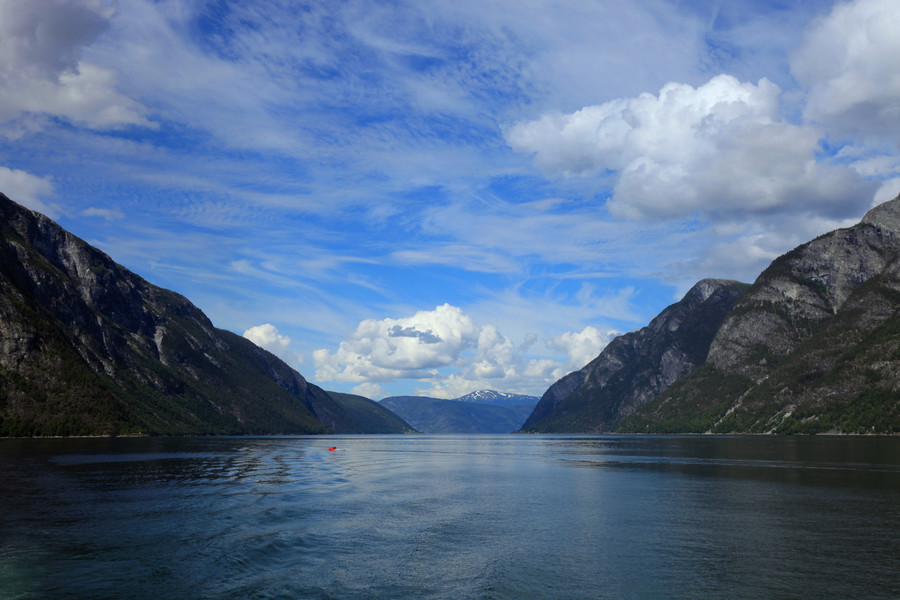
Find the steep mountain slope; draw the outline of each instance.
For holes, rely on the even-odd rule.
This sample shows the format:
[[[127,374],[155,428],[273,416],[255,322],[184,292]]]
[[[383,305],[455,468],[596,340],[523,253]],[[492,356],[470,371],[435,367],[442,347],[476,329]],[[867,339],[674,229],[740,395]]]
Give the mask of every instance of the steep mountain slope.
[[[526,432],[602,432],[614,430],[622,419],[680,378],[700,366],[706,359],[712,339],[722,321],[748,285],[732,281],[707,279],[698,283],[678,302],[665,309],[643,329],[614,338],[598,357],[580,370],[569,374],[549,388],[520,430]]]
[[[214,327],[204,314],[181,295],[149,284],[42,215],[26,209],[0,194],[0,435],[213,434],[355,432],[360,430],[349,416],[326,392],[311,384],[281,360],[238,335]]]
[[[622,424],[623,431],[687,432],[900,432],[900,257],[900,198],[871,209],[857,226],[830,232],[780,257],[764,271],[724,321],[711,344],[708,363],[649,402]]]
[[[331,397],[348,413],[363,433],[372,434],[389,434],[416,433],[416,430],[401,418],[386,407],[370,399],[361,396],[336,392],[328,392]]]
[[[508,433],[516,431],[524,421],[533,408],[533,403],[522,406],[501,406],[417,396],[397,396],[383,399],[379,402],[401,417],[418,431],[425,433]]]

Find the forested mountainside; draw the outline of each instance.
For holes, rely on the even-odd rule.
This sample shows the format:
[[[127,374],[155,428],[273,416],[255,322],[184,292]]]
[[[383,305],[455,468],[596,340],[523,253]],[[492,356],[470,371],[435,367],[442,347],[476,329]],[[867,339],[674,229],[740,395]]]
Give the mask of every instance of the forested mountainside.
[[[420,396],[398,396],[385,398],[379,402],[400,416],[417,430],[424,433],[510,433],[518,430],[534,407],[534,402],[514,406],[487,404],[474,401],[469,395],[451,400]],[[501,403],[511,395],[498,395],[498,399]],[[488,397],[483,391],[480,397]]]
[[[353,417],[354,421],[365,434],[387,434],[418,433],[412,426],[386,407],[368,398],[358,395],[335,392],[329,392],[330,396]]]

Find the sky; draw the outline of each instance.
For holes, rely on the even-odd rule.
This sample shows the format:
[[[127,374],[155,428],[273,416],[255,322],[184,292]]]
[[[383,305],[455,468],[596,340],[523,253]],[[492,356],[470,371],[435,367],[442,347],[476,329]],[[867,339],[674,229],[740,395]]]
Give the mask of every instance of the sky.
[[[0,0],[0,193],[49,216],[146,280],[185,295],[219,326],[273,351],[317,386],[374,398],[406,394],[453,398],[481,388],[540,396],[554,381],[591,361],[614,336],[640,328],[703,277],[753,281],[772,259],[822,233],[857,222],[870,207],[900,194],[900,3],[895,0],[634,0],[289,1],[285,0]]]

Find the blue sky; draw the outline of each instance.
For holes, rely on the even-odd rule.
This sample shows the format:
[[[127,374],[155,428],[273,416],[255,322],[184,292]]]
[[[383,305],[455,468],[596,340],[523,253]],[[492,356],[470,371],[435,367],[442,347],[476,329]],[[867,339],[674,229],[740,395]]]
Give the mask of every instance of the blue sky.
[[[657,0],[631,2],[518,0],[266,2],[181,0],[0,0],[0,192],[47,215],[150,281],[186,295],[220,327],[242,334],[274,352],[319,386],[374,397],[411,393],[453,398],[483,388],[540,395],[559,377],[586,364],[618,333],[638,329],[704,276],[750,281],[776,256],[825,231],[856,222],[869,207],[900,193],[900,5],[894,0],[772,2]]]

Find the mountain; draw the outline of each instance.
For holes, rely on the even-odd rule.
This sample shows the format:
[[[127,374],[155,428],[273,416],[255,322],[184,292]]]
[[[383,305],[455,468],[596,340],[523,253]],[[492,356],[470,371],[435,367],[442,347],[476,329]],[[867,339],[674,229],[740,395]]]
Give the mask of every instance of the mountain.
[[[664,310],[647,328],[614,339],[592,363],[558,381],[545,393],[521,431],[681,433],[900,433],[900,197],[870,210],[857,225],[827,233],[774,260],[751,285],[711,280],[700,281],[680,302]]]
[[[644,406],[622,424],[623,431],[795,433],[900,433],[900,222],[900,197],[870,210],[856,226],[827,233],[776,259],[759,277],[726,317],[712,342],[707,363]]]
[[[362,431],[342,406],[275,356],[234,333],[215,328],[206,316],[182,296],[152,285],[42,215],[21,207],[0,193],[0,436],[154,434],[244,434],[354,432]]]
[[[511,433],[519,428],[533,408],[534,403],[517,406],[501,406],[477,403],[472,401],[448,400],[418,396],[396,396],[383,399],[380,403],[401,417],[417,430],[426,433]]]
[[[386,407],[370,399],[361,396],[336,392],[328,392],[331,397],[348,413],[364,434],[389,434],[416,433],[416,430],[405,421]]]
[[[551,386],[545,393],[521,428],[522,432],[606,432],[615,430],[620,421],[676,381],[704,363],[716,331],[737,300],[749,286],[735,281],[708,279],[699,282],[677,303],[666,308],[644,328],[618,337],[609,343],[600,355],[580,370],[569,374]]]
[[[470,402],[482,404],[489,404],[499,406],[520,406],[529,404],[534,405],[538,402],[539,398],[535,396],[508,393],[491,390],[480,390],[465,395],[456,399],[456,401],[463,402]]]

